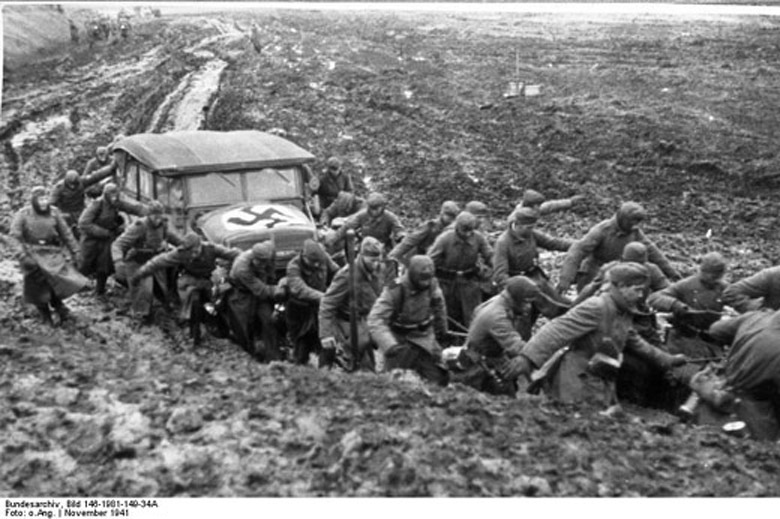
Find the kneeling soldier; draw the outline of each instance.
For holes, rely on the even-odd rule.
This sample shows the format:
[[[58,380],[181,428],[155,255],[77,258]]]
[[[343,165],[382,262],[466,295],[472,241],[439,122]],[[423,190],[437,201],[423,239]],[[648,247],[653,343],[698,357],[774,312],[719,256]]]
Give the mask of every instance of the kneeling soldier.
[[[484,303],[476,309],[467,337],[466,351],[462,353],[461,363],[477,367],[468,371],[468,379],[463,382],[482,391],[494,394],[504,394],[512,396],[518,391],[517,377],[502,378],[498,374],[512,359],[518,356],[530,335],[530,329],[528,325],[532,318],[534,305],[542,295],[535,281],[523,276],[514,276],[505,281],[505,287],[500,293]],[[518,330],[523,330],[528,333],[524,338]]]
[[[157,254],[166,251],[168,242],[176,247],[183,242],[180,236],[168,228],[163,206],[159,201],[152,201],[148,209],[149,215],[137,220],[124,231],[111,245],[111,254],[117,280],[126,282],[145,263]],[[167,276],[167,271],[160,270],[129,289],[128,295],[133,315],[139,316],[148,323],[152,320],[153,299],[156,293],[159,300],[167,307],[169,302]]]
[[[262,362],[281,360],[282,354],[279,345],[279,337],[273,318],[274,304],[285,299],[285,291],[283,287],[274,284],[274,248],[273,243],[266,241],[256,244],[250,249],[241,253],[234,262],[229,275],[229,281],[233,288],[227,298],[230,325],[238,343]],[[257,346],[256,339],[258,326],[263,348]]]
[[[130,286],[134,287],[146,277],[153,275],[155,272],[171,268],[179,268],[177,287],[182,304],[179,317],[188,322],[194,347],[201,344],[201,325],[205,318],[205,310],[203,306],[210,298],[212,286],[211,275],[217,265],[217,259],[232,261],[238,256],[239,251],[208,242],[202,242],[200,237],[192,232],[183,237],[182,244],[172,251],[160,253],[148,261],[134,274],[129,279]]]
[[[321,300],[318,318],[320,339],[324,352],[321,364],[330,364],[334,355],[346,370],[365,369],[375,371],[374,345],[369,335],[366,318],[382,290],[384,276],[382,267],[383,255],[383,245],[376,239],[369,236],[362,239],[359,253],[354,260],[355,277],[356,335],[357,351],[353,352],[348,346],[350,342],[350,266],[346,265],[339,270]]]
[[[286,273],[289,292],[286,315],[287,326],[293,347],[293,359],[298,364],[308,364],[310,354],[320,355],[321,349],[318,324],[318,313],[320,302],[334,274],[338,271],[338,267],[320,244],[308,238],[304,243],[302,251],[288,263]]]
[[[408,269],[397,284],[385,288],[373,307],[368,317],[368,326],[372,338],[384,356],[384,370],[401,369],[415,370],[421,377],[443,386],[448,384],[448,373],[442,364],[441,349],[436,337],[444,337],[447,332],[446,310],[442,293],[434,276],[433,262],[428,256],[416,255],[410,259]]]

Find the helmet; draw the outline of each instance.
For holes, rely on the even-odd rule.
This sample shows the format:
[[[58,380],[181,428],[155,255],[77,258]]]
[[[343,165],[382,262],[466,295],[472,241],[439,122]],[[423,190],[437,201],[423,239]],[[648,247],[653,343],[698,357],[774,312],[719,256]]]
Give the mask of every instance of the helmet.
[[[252,258],[260,260],[268,260],[273,257],[274,249],[273,243],[270,241],[265,241],[254,244],[252,247],[251,250]]]
[[[386,206],[386,199],[382,194],[378,193],[371,193],[367,199],[367,205],[369,209],[374,209]]]

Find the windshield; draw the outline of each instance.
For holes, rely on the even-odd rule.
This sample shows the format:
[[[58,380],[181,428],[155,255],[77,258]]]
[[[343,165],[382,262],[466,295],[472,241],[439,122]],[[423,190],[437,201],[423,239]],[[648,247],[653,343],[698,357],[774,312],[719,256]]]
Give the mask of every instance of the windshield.
[[[251,171],[246,173],[248,200],[270,200],[300,197],[302,192],[299,186],[299,176],[294,168],[280,169],[265,168],[259,171]]]
[[[189,179],[190,189],[190,197],[192,205],[220,205],[236,203],[243,201],[240,173],[212,173],[206,175],[198,176],[194,176]]]
[[[303,191],[300,185],[300,178],[295,168],[279,169],[266,168],[261,170],[240,172],[216,173],[189,177],[190,197],[191,205],[227,205],[244,201],[263,200],[271,200],[300,197]],[[246,197],[242,186],[242,182],[246,183]]]

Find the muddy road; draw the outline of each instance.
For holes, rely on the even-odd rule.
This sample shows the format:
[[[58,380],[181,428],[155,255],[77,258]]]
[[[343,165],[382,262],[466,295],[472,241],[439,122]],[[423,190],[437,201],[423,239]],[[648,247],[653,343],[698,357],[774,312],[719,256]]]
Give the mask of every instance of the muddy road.
[[[385,192],[408,226],[434,214],[443,199],[489,202],[496,230],[526,187],[555,196],[588,194],[587,204],[545,222],[548,231],[574,238],[628,199],[641,200],[653,214],[647,230],[682,272],[691,272],[699,255],[715,248],[730,258],[735,279],[778,261],[776,184],[780,56],[780,21],[773,17],[712,17],[694,24],[661,14],[630,16],[462,13],[343,13],[268,11],[217,13],[138,20],[128,41],[66,47],[4,77],[0,132],[0,239],[33,184],[52,184],[69,168],[81,170],[96,148],[121,134],[178,129],[275,129],[323,159],[341,154],[352,177]],[[212,338],[193,351],[175,320],[161,313],[150,327],[131,321],[121,287],[111,287],[108,304],[98,304],[87,291],[69,300],[78,322],[53,330],[40,326],[33,311],[21,304],[21,279],[11,250],[3,244],[0,265],[0,495],[15,496],[780,496],[778,447],[726,436],[718,430],[691,426],[664,412],[629,408],[627,415],[611,418],[558,405],[539,397],[495,398],[458,385],[439,390],[407,374],[351,375],[282,363],[258,365],[233,343]],[[506,97],[509,81],[540,85],[538,97]],[[561,256],[545,257],[554,273]]]

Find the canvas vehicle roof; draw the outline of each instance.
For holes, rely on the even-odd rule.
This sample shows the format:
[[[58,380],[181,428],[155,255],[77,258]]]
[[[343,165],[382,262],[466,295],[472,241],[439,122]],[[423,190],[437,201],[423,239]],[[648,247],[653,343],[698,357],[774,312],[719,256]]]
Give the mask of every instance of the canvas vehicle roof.
[[[207,131],[194,131],[172,132],[161,134],[138,134],[127,137],[115,144],[114,148],[125,151],[153,170],[167,176],[172,176],[219,171],[288,166],[315,161],[315,156],[288,140],[268,133],[252,130],[242,130],[229,132]]]

